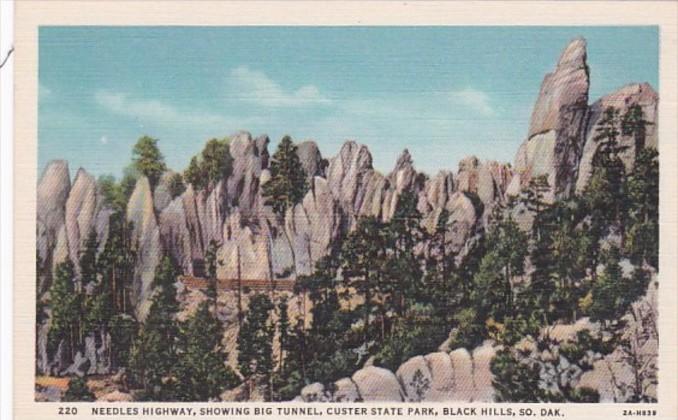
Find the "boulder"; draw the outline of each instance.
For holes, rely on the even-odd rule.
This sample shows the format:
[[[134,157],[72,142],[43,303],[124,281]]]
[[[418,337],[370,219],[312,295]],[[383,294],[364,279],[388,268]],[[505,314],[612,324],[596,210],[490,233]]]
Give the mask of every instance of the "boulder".
[[[451,359],[448,353],[443,352],[429,353],[424,357],[428,367],[430,368],[431,376],[431,380],[430,389],[426,396],[426,401],[449,401],[454,392],[455,382],[454,373]]]
[[[473,401],[475,394],[475,388],[473,372],[473,362],[470,353],[464,348],[454,350],[450,354],[450,358],[454,374],[454,381],[455,387],[451,400],[462,401]]]
[[[356,385],[361,396],[364,401],[404,401],[404,395],[397,378],[392,372],[387,369],[374,366],[370,366],[359,370],[352,375],[352,380]]]
[[[335,387],[332,400],[334,402],[353,402],[362,401],[362,398],[358,389],[357,385],[349,378],[342,378],[334,383]]]
[[[428,400],[428,395],[431,389],[432,377],[433,374],[426,360],[423,356],[415,356],[403,363],[395,373],[403,389],[408,401],[419,402],[419,401]]]

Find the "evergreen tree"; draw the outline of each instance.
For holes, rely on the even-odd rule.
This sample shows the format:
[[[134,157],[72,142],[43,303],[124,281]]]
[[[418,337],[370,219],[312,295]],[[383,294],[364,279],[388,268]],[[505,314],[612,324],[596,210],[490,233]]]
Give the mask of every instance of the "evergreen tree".
[[[268,297],[264,294],[256,294],[251,299],[238,336],[238,366],[242,375],[254,381],[256,376],[264,377],[267,390],[267,399],[271,396],[270,380],[273,367],[273,356],[272,346],[274,331],[270,318],[273,305]]]
[[[186,187],[183,180],[183,176],[179,173],[173,173],[170,177],[168,181],[168,191],[170,195],[173,199],[181,195],[185,191]]]
[[[221,323],[210,311],[207,303],[203,302],[198,308],[195,314],[182,325],[179,343],[179,357],[174,376],[176,381],[176,398],[181,401],[205,401],[217,399],[224,390],[234,387],[237,383],[237,378],[234,373],[225,363],[228,357],[222,346],[223,330]]]
[[[112,300],[113,311],[115,314],[132,312],[129,304],[128,289],[132,283],[133,269],[135,265],[136,253],[132,245],[131,234],[133,226],[132,222],[127,222],[125,212],[118,209],[109,218],[109,232],[106,244],[98,259],[98,268],[102,276],[102,287],[108,289]]]
[[[197,156],[193,156],[190,161],[189,165],[184,173],[184,177],[188,183],[192,185],[195,190],[205,189],[207,181],[207,177],[203,169],[200,164]]]
[[[211,240],[206,251],[205,256],[207,280],[208,282],[207,295],[216,309],[217,295],[217,272],[218,264],[217,253],[218,245],[215,240]]]
[[[393,308],[400,317],[404,316],[409,306],[416,302],[418,297],[421,298],[423,286],[421,280],[423,275],[421,262],[415,253],[415,246],[424,240],[425,233],[421,225],[422,216],[417,207],[417,196],[410,191],[403,191],[398,198],[394,214],[388,226],[389,230],[388,247],[393,247],[393,253],[389,263],[385,266],[390,268],[389,276],[393,279],[392,284],[385,284],[382,291],[391,295]]]
[[[646,120],[642,108],[639,104],[635,103],[627,108],[627,110],[621,119],[621,134],[625,136],[633,136],[634,140],[635,152],[637,155],[645,146],[647,125],[652,124]]]
[[[50,290],[50,300],[49,304],[52,309],[52,317],[50,327],[48,334],[48,345],[49,353],[56,351],[57,347],[62,341],[66,346],[66,354],[70,355],[70,360],[74,359],[77,343],[77,332],[78,328],[77,321],[79,318],[79,301],[75,292],[74,286],[75,276],[72,262],[69,259],[57,265],[55,271],[55,277]]]
[[[283,217],[287,209],[291,208],[302,200],[308,189],[308,184],[306,180],[306,175],[297,153],[297,147],[289,136],[284,136],[272,157],[270,167],[271,179],[262,186],[262,194],[266,200],[265,204],[272,206],[274,211],[279,215]]]
[[[524,261],[527,254],[526,244],[527,236],[520,229],[515,221],[509,215],[497,221],[487,234],[488,251],[482,259],[478,271],[474,277],[475,288],[474,293],[474,299],[484,316],[491,317],[496,321],[501,321],[506,316],[513,316],[515,312],[514,303],[513,277],[524,274]]]
[[[638,153],[635,163],[628,182],[630,227],[628,231],[628,239],[625,244],[626,250],[634,264],[638,265],[647,264],[658,270],[659,220],[659,178],[658,153],[656,149],[650,148],[645,148]]]
[[[596,321],[602,321],[607,324],[617,324],[628,310],[632,302],[644,293],[649,281],[649,276],[647,272],[641,269],[636,269],[630,277],[624,276],[620,265],[620,250],[616,247],[611,247],[604,255],[604,267],[603,274],[598,277],[592,288],[592,304],[589,310],[590,317]]]
[[[133,381],[142,387],[149,398],[160,400],[173,400],[176,396],[176,383],[172,379],[172,370],[177,362],[177,347],[178,327],[175,318],[179,308],[176,298],[176,289],[174,285],[178,272],[175,264],[170,257],[164,256],[157,269],[153,284],[155,291],[147,318],[142,326],[130,352],[130,367]]]
[[[86,378],[76,377],[70,380],[68,387],[61,401],[68,402],[91,402],[96,400],[95,395],[88,389]]]
[[[492,359],[490,367],[493,377],[492,383],[495,391],[495,399],[499,402],[535,402],[544,400],[544,391],[539,387],[540,379],[540,368],[537,362],[521,362],[513,353],[512,349],[505,348],[498,351]]]
[[[279,360],[278,360],[280,375],[285,376],[285,360],[288,353],[290,329],[290,322],[288,314],[288,306],[285,297],[282,297],[278,305],[278,326],[279,348]]]
[[[345,286],[354,289],[356,294],[362,299],[363,344],[367,345],[370,341],[370,320],[378,305],[383,304],[384,300],[382,294],[382,278],[386,261],[384,227],[378,219],[370,216],[359,219],[355,230],[349,233],[347,238],[342,247],[341,257],[342,261],[342,270]],[[382,318],[382,324],[381,337],[383,341],[384,327]]]
[[[596,128],[594,139],[598,144],[592,163],[592,174],[583,196],[591,217],[591,228],[599,238],[603,238],[610,230],[610,227],[617,227],[623,229],[623,216],[625,212],[626,195],[625,186],[625,167],[619,155],[627,148],[619,144],[619,110],[612,107],[607,107]]]
[[[92,227],[89,232],[82,251],[81,252],[79,261],[80,273],[80,286],[83,291],[89,284],[96,283],[98,280],[97,276],[98,272],[97,259],[97,253],[99,244],[97,240],[97,235],[95,230]]]
[[[208,188],[213,188],[220,180],[228,177],[232,172],[233,159],[230,153],[229,138],[223,139],[210,139],[205,145],[199,156],[192,156],[188,167],[184,173],[184,178],[197,190]]]
[[[141,174],[147,177],[152,188],[154,189],[166,168],[163,156],[157,146],[158,140],[147,136],[142,136],[137,142],[134,147],[132,152],[134,168]]]

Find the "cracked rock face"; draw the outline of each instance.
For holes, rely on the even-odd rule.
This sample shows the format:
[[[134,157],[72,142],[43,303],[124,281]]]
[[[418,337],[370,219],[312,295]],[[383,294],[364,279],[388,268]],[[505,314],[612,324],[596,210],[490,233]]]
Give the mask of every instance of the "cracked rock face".
[[[137,319],[144,320],[150,308],[150,299],[152,292],[152,285],[156,268],[160,261],[162,254],[162,248],[160,240],[160,232],[156,220],[150,183],[146,177],[140,177],[128,203],[127,214],[127,221],[133,223],[132,242],[137,251],[131,297],[132,303],[135,307]]]
[[[548,198],[567,196],[572,192],[583,143],[583,133],[585,129],[588,110],[589,75],[586,60],[586,41],[582,39],[574,39],[566,48],[560,58],[554,71],[546,75],[542,83],[540,91],[532,113],[527,139],[520,147],[515,159],[516,176],[519,177],[510,193],[517,194],[520,186],[528,185],[530,179],[537,176],[546,175],[552,190]]]
[[[37,208],[36,220],[37,252],[42,262],[43,272],[47,274],[39,280],[38,288],[40,292],[46,291],[51,283],[51,274],[53,267],[53,257],[59,233],[65,223],[65,208],[71,186],[68,163],[60,160],[50,162],[44,170],[37,187]]]
[[[654,89],[647,83],[627,85],[616,91],[597,100],[590,108],[590,116],[586,132],[586,136],[576,183],[576,190],[579,194],[585,189],[591,174],[591,167],[594,155],[598,148],[598,144],[594,139],[601,118],[605,109],[611,106],[620,110],[620,116],[624,115],[632,105],[640,105],[646,122],[644,142],[638,143],[633,135],[621,135],[621,126],[618,142],[625,149],[620,156],[625,165],[627,171],[631,170],[637,154],[642,147],[649,147],[658,148],[658,128],[657,123],[658,95]]]

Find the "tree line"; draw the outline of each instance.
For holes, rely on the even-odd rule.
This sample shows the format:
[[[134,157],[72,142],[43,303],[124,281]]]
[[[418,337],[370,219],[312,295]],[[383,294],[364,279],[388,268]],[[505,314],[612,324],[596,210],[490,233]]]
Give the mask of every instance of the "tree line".
[[[658,153],[645,145],[646,125],[641,107],[633,104],[623,116],[615,107],[606,109],[594,135],[598,147],[593,159],[591,176],[585,191],[565,199],[547,200],[551,187],[546,177],[534,177],[520,195],[492,208],[488,225],[462,252],[452,253],[450,243],[455,222],[444,208],[430,231],[424,228],[414,192],[401,192],[392,218],[358,217],[352,230],[334,242],[327,256],[315,261],[311,275],[296,275],[295,295],[312,303],[295,319],[288,316],[288,296],[260,293],[250,296],[248,308],[243,308],[238,295],[237,371],[227,366],[222,340],[224,324],[217,318],[216,243],[210,244],[207,298],[187,321],[179,322],[175,283],[180,270],[169,256],[164,257],[156,272],[152,302],[148,317],[141,325],[134,320],[129,305],[128,289],[135,252],[129,241],[130,224],[124,220],[124,205],[129,183],[101,182],[114,208],[108,242],[99,255],[95,233],[90,233],[79,261],[79,277],[68,260],[57,266],[50,294],[52,313],[49,341],[73,356],[87,334],[111,335],[111,367],[128,369],[131,384],[147,399],[192,401],[215,399],[224,391],[244,383],[248,395],[260,389],[266,401],[288,400],[297,396],[303,386],[317,381],[329,384],[358,370],[367,361],[394,370],[410,357],[434,351],[445,341],[449,348],[472,348],[489,337],[506,346],[491,361],[497,399],[508,401],[598,401],[596,391],[565,386],[543,389],[543,376],[559,367],[521,357],[512,346],[527,336],[544,348],[551,348],[583,372],[592,368],[589,351],[602,355],[627,344],[622,337],[624,314],[647,287],[651,275],[658,267]],[[303,198],[310,187],[291,138],[284,137],[271,159],[271,179],[262,186],[262,195],[280,219]],[[180,192],[185,182],[197,189],[211,188],[233,170],[227,140],[212,140],[175,181]],[[557,323],[571,323],[584,316],[599,322],[608,334],[581,333],[573,343],[560,346],[539,334],[544,328]],[[135,149],[135,171],[147,175],[155,188],[166,168],[154,140],[140,140]],[[636,149],[634,166],[627,171],[622,160],[622,138],[632,138]],[[533,219],[529,232],[516,221],[521,211]],[[641,382],[630,390],[637,400],[648,399]],[[623,273],[622,262],[632,265],[630,276]],[[480,202],[472,193],[467,193],[473,202]],[[274,339],[280,351],[273,355]]]

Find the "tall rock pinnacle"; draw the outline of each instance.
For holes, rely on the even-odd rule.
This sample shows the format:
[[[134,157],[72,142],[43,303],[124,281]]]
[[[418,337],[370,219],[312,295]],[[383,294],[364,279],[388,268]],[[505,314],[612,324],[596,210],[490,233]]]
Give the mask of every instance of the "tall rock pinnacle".
[[[545,175],[551,187],[550,198],[569,195],[573,190],[584,141],[588,109],[589,74],[586,59],[586,41],[580,37],[570,42],[561,55],[554,71],[546,75],[542,83],[532,114],[527,138],[517,152],[515,165],[517,173],[509,193],[516,194],[534,177]]]

